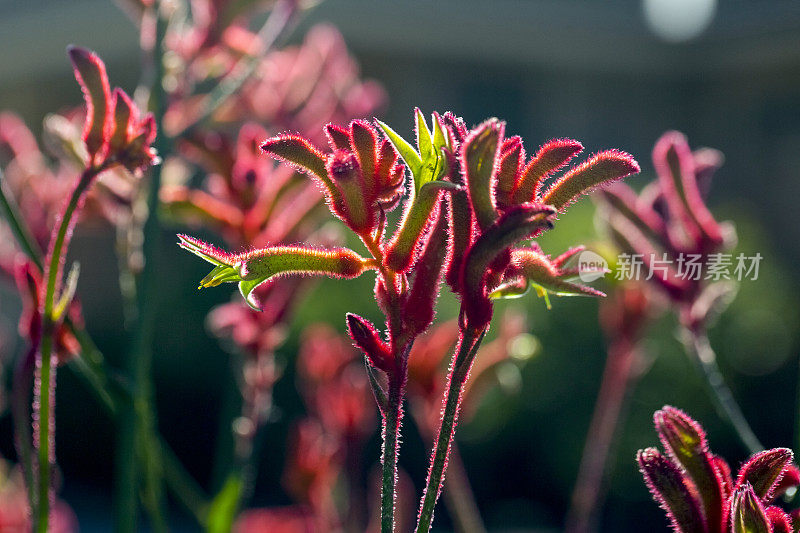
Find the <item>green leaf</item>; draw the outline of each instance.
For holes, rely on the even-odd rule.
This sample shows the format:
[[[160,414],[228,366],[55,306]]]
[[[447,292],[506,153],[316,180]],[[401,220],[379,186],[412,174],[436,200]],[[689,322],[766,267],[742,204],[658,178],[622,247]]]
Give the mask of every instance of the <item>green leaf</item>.
[[[386,393],[375,374],[375,370],[369,362],[368,358],[365,355],[364,359],[368,380],[377,404],[382,412],[385,412],[388,408],[388,398]]]
[[[731,511],[731,529],[732,533],[771,533],[772,529],[770,525],[764,509],[749,483],[746,484],[733,495],[733,503]]]
[[[404,271],[409,267],[413,258],[413,253],[439,196],[439,191],[457,191],[461,187],[450,182],[440,181],[426,183],[421,186],[418,194],[407,208],[399,228],[396,232],[386,254],[386,264],[395,271]]]
[[[514,299],[521,298],[529,292],[531,287],[527,280],[521,280],[521,282],[512,282],[503,284],[492,291],[489,295],[489,299]]]
[[[378,120],[378,124],[381,128],[398,153],[414,176],[419,175],[422,165],[422,159],[412,146],[386,124]]]
[[[80,265],[78,262],[74,262],[68,274],[65,286],[57,303],[53,311],[52,320],[56,321],[61,318],[74,298],[80,271]]]
[[[438,149],[445,148],[450,149],[449,140],[445,134],[441,124],[439,116],[434,113],[432,123],[433,121],[433,143],[434,147]]]
[[[420,110],[415,108],[415,125],[417,133],[417,151],[388,126],[380,121],[377,122],[409,168],[413,176],[415,196],[419,194],[423,186],[429,182],[438,180],[446,171],[446,159],[441,149],[449,149],[448,141],[437,115],[433,114],[433,138]]]
[[[438,157],[434,148],[431,133],[428,129],[425,119],[419,108],[415,108],[415,112],[417,136],[417,144],[419,149],[419,153],[423,161]]]
[[[494,164],[500,142],[503,136],[504,124],[496,119],[489,119],[472,132],[463,145],[464,163],[464,169],[471,203],[480,227],[485,230],[497,219],[498,215],[492,200],[492,180],[495,169]]]
[[[232,473],[227,479],[224,485],[212,502],[210,506],[208,516],[207,531],[210,533],[226,533],[230,532],[240,505],[240,500],[244,484],[241,476]]]

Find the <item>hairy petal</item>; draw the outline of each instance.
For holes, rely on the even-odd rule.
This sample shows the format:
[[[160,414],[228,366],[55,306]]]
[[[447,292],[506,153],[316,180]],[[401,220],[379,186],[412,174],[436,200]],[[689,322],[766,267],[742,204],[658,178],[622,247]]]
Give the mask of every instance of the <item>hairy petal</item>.
[[[346,248],[321,249],[304,246],[274,246],[237,254],[231,254],[195,238],[179,234],[180,246],[217,266],[200,282],[200,288],[211,287],[228,282],[238,282],[241,294],[250,306],[258,310],[259,306],[252,293],[255,288],[277,276],[286,275],[323,275],[340,278],[353,278],[374,267],[371,261]]]
[[[435,222],[427,238],[424,251],[420,257],[415,268],[415,276],[405,304],[406,314],[406,322],[414,332],[420,333],[426,330],[434,320],[435,305],[439,295],[441,282],[448,251],[447,219],[445,206],[441,205]]]
[[[500,160],[494,194],[497,207],[504,208],[512,204],[512,198],[521,164],[525,157],[525,153],[520,136],[514,136],[503,141],[501,150],[502,154]]]
[[[715,466],[712,455],[709,451],[705,433],[697,422],[680,410],[670,406],[666,406],[654,414],[655,424],[663,445],[674,460],[683,467],[696,486],[701,498],[710,530],[719,530],[723,521],[722,511],[723,505],[724,479]]]
[[[641,168],[632,156],[624,152],[616,150],[608,150],[596,154],[583,163],[569,170],[551,186],[542,196],[539,201],[546,204],[554,206],[561,211],[581,195],[589,192],[596,187],[639,172]]]
[[[772,529],[764,508],[761,502],[749,484],[745,484],[744,486],[735,491],[732,497],[732,501],[730,521],[730,533],[772,533]]]
[[[653,497],[667,514],[673,528],[677,533],[709,533],[705,523],[699,500],[692,484],[675,464],[653,447],[637,452],[637,460],[640,470]]]
[[[704,237],[719,245],[723,240],[720,228],[703,201],[697,182],[694,159],[684,135],[678,132],[673,131],[665,133],[657,142],[653,151],[653,162],[671,215],[681,222],[686,232],[693,238]]]
[[[489,119],[471,132],[462,146],[462,159],[461,164],[471,204],[480,227],[486,230],[497,218],[497,213],[492,196],[493,181],[496,177],[499,160],[499,151],[504,133],[505,123],[494,119]]]
[[[329,145],[332,150],[343,150],[351,148],[350,141],[350,137],[346,129],[330,123],[325,126],[325,132]]]
[[[306,139],[295,135],[278,135],[263,142],[261,146],[262,151],[277,159],[291,164],[300,170],[311,174],[318,179],[332,192],[333,186],[327,174],[324,155]]]
[[[76,79],[79,83],[83,92],[86,104],[86,121],[83,134],[83,138],[91,159],[102,150],[110,135],[110,129],[113,123],[111,91],[104,63],[96,54],[84,48],[69,45],[67,52],[72,63]]]
[[[462,267],[460,286],[463,298],[462,304],[467,322],[474,328],[480,329],[490,322],[492,311],[492,304],[487,295],[486,279],[489,265],[510,246],[544,229],[552,226],[551,218],[555,213],[552,207],[535,204],[523,204],[506,211],[495,223],[482,233],[468,251]]]
[[[565,275],[547,256],[530,247],[529,249],[512,249],[512,257],[509,269],[513,277],[520,276],[558,295],[606,296],[605,294],[590,287],[564,280]]]
[[[780,480],[791,463],[794,454],[789,448],[777,448],[756,453],[740,468],[736,483],[737,490],[747,483],[751,485],[755,494],[763,500],[768,501],[772,499],[774,490]]]
[[[540,191],[544,180],[569,162],[572,158],[583,150],[583,146],[577,141],[569,139],[554,139],[543,145],[525,167],[519,177],[513,196],[513,204],[535,201],[541,196]]]

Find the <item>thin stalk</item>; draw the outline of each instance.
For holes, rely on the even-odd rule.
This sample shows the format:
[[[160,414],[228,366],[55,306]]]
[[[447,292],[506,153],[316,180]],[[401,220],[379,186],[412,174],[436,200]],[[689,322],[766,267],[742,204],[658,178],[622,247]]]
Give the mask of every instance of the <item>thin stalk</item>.
[[[450,456],[448,463],[448,475],[443,485],[443,497],[448,510],[455,523],[455,530],[460,533],[485,533],[486,529],[480,516],[479,510],[467,475],[466,468],[461,457],[456,440],[452,441]],[[411,410],[416,424],[420,430],[425,441],[432,445],[435,437],[428,427],[426,417],[426,410],[422,401]]]
[[[171,448],[160,438],[159,443],[165,481],[172,492],[187,511],[191,513],[200,525],[204,525],[207,518],[209,503],[208,499],[203,490],[184,468],[180,460]]]
[[[81,347],[81,355],[69,361],[68,366],[84,379],[108,413],[113,416],[125,405],[132,401],[132,392],[123,383],[108,379],[109,373],[104,364],[104,358],[86,330],[74,324],[68,314],[63,320]],[[28,372],[27,386],[23,386],[24,379],[13,378],[16,390],[13,395],[18,452],[23,463],[23,468],[32,511],[36,509],[35,483],[33,478],[32,455],[30,447],[30,412],[26,407],[28,401],[27,396],[32,388],[34,359],[33,355],[19,362],[16,372],[18,377]],[[209,502],[202,490],[186,471],[169,446],[159,437],[165,480],[178,501],[194,514],[199,523],[203,523]],[[0,208],[22,250],[41,272],[43,267],[42,254],[23,218],[19,214],[16,203],[4,186],[0,169]]]
[[[603,485],[609,453],[616,433],[621,425],[623,405],[634,378],[634,363],[638,357],[635,347],[628,339],[621,339],[610,342],[607,359],[594,411],[586,439],[577,479],[572,495],[571,506],[567,516],[565,533],[588,533],[596,530],[597,515],[601,507],[604,496]]]
[[[35,521],[35,530],[39,533],[46,533],[48,529],[48,522],[52,492],[50,471],[54,455],[53,431],[54,427],[53,413],[55,374],[52,364],[53,337],[55,325],[54,309],[55,293],[60,275],[62,259],[66,252],[75,222],[74,216],[82,201],[85,192],[101,168],[90,168],[83,172],[61,216],[59,228],[49,247],[45,273],[46,284],[42,318],[42,336],[39,355],[37,362],[38,378],[35,385],[39,393],[34,404],[34,422],[38,421],[37,427],[38,461],[37,513]]]
[[[265,52],[271,49],[295,22],[298,11],[298,2],[294,0],[282,0],[276,4],[265,23],[257,34],[261,44],[261,53],[244,56],[238,61],[229,74],[214,87],[205,99],[203,109],[198,117],[172,136],[172,138],[182,137],[199,125],[208,120],[230,97],[234,95],[255,72]]]
[[[32,235],[28,227],[24,223],[13,197],[6,187],[2,169],[0,169],[0,209],[22,251],[31,259],[41,272],[43,268],[43,264],[41,258],[42,252]]]
[[[163,467],[160,460],[159,446],[155,437],[156,419],[153,407],[153,386],[150,378],[158,301],[157,273],[158,269],[158,242],[161,230],[157,215],[162,166],[158,165],[151,170],[147,196],[147,216],[143,228],[143,252],[144,265],[137,284],[137,318],[133,334],[133,346],[128,359],[128,375],[132,383],[133,400],[120,414],[122,419],[117,458],[118,479],[117,490],[117,531],[134,533],[137,527],[137,489],[141,481],[143,490],[143,502],[150,517],[153,530],[166,531],[163,485]],[[163,159],[171,150],[171,142],[163,133],[163,119],[166,109],[166,96],[162,81],[164,74],[163,45],[168,23],[159,1],[153,7],[156,17],[156,36],[152,52],[154,75],[150,104],[159,134],[153,146]]]
[[[683,338],[685,349],[702,372],[711,393],[711,397],[719,413],[728,419],[743,444],[753,454],[763,450],[763,446],[752,430],[744,416],[731,391],[727,385],[716,361],[716,355],[705,332],[698,328],[686,329]]]
[[[402,416],[402,402],[404,390],[404,381],[396,376],[390,378],[388,397],[388,407],[385,414],[382,435],[383,442],[381,459],[382,467],[381,502],[381,533],[390,533],[394,532],[394,515],[397,474],[397,466],[398,445]]]
[[[454,440],[451,444],[451,449],[448,464],[448,474],[443,487],[443,496],[447,507],[454,520],[457,533],[485,533],[486,529],[483,523],[469,482],[464,464],[458,449],[457,444]]]
[[[381,479],[381,533],[390,533],[394,532],[394,512],[396,497],[397,469],[397,458],[399,451],[399,438],[403,415],[402,408],[407,378],[407,361],[414,339],[403,333],[403,322],[399,312],[391,312],[386,316],[394,351],[395,368],[393,373],[389,374],[389,387],[386,408],[383,412],[382,445],[381,462],[382,466]],[[388,307],[392,310],[402,309],[402,305],[398,303],[400,299],[397,289],[395,272],[384,266],[383,253],[376,238],[368,235],[359,235],[377,263],[379,274],[383,279],[392,301]]]
[[[11,406],[14,428],[14,442],[22,469],[32,515],[37,511],[34,505],[36,500],[32,445],[31,410],[31,393],[33,386],[36,355],[34,350],[30,349],[20,357],[15,366],[12,383]]]
[[[237,514],[250,498],[255,484],[256,465],[254,460],[257,456],[264,440],[263,421],[268,418],[271,407],[264,411],[259,407],[264,404],[263,398],[253,397],[259,394],[272,395],[270,390],[258,390],[242,395],[242,405],[240,418],[247,421],[249,428],[245,431],[233,430],[233,463],[229,469],[221,489],[215,497],[211,504],[206,525],[208,532],[230,531]]]
[[[481,343],[485,333],[485,329],[478,332],[467,329],[463,333],[448,375],[448,383],[441,422],[435,446],[432,455],[426,486],[420,506],[420,510],[416,533],[425,533],[429,531],[433,519],[434,509],[440,493],[449,454],[454,434],[464,386],[467,379],[477,350]]]

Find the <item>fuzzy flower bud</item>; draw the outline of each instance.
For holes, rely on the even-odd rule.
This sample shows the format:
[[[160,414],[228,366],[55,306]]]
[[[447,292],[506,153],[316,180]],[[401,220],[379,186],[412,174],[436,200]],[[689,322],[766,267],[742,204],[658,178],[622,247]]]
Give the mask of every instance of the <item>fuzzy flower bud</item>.
[[[259,310],[259,306],[252,294],[255,288],[276,276],[295,274],[306,275],[323,275],[342,278],[355,278],[372,267],[369,261],[349,249],[337,248],[327,250],[298,246],[276,246],[235,254],[226,252],[195,238],[185,235],[179,235],[179,246],[215,265],[214,269],[200,282],[200,288],[216,286],[228,282],[237,282],[242,295],[252,308]]]

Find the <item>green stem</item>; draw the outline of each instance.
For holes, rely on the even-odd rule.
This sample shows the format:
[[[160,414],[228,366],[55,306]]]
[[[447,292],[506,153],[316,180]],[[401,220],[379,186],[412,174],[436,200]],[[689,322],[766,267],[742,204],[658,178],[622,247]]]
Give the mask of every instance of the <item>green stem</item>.
[[[70,361],[68,366],[84,379],[108,413],[113,416],[122,408],[133,401],[131,391],[121,383],[109,379],[103,356],[85,329],[75,325],[67,314],[63,321],[81,346],[81,355]],[[175,496],[195,517],[200,524],[204,522],[208,501],[202,490],[186,471],[169,446],[159,438],[160,447],[164,469],[165,480]],[[41,272],[43,266],[42,255],[24,220],[20,215],[12,195],[5,188],[0,170],[0,207],[13,232],[14,236],[22,250]],[[27,434],[28,438],[20,441],[20,455],[28,466],[25,475],[31,508],[34,512],[37,507],[30,446],[29,412],[18,405],[15,411],[18,439]],[[16,405],[27,400],[30,386],[22,387],[15,376],[14,384],[24,390],[14,393]]]
[[[53,411],[55,373],[51,362],[55,321],[53,314],[56,287],[59,279],[63,255],[65,255],[74,224],[74,215],[80,204],[84,193],[101,168],[90,168],[83,172],[61,216],[61,221],[55,237],[51,242],[45,272],[46,284],[42,320],[42,336],[40,348],[40,356],[37,361],[38,377],[38,402],[34,403],[38,410],[33,416],[38,422],[38,496],[37,501],[36,532],[47,533],[51,495],[51,461],[54,457],[52,434],[54,428]]]
[[[0,168],[0,210],[7,221],[12,232],[15,238],[22,250],[34,263],[41,272],[43,268],[41,257],[43,253],[39,248],[29,229],[23,222],[16,203],[10,191],[6,189],[4,177],[2,170]]]
[[[41,347],[41,357],[38,370],[38,383],[39,399],[37,403],[39,414],[34,416],[34,420],[38,420],[38,464],[37,506],[36,529],[37,533],[47,533],[48,529],[51,492],[51,482],[50,478],[52,449],[50,424],[52,391],[51,382],[51,368],[50,359],[52,343],[52,334],[48,333],[43,337]]]
[[[122,384],[109,379],[103,356],[85,329],[75,325],[67,314],[63,321],[81,346],[81,355],[69,361],[69,367],[84,379],[108,413],[113,416],[126,405],[132,402],[132,392]],[[190,511],[201,525],[204,521],[208,502],[202,490],[186,471],[171,449],[161,438],[157,437],[166,482],[180,503]],[[40,250],[19,212],[11,194],[6,190],[0,170],[0,208],[22,250],[41,271],[43,267]],[[35,489],[32,476],[33,469],[29,467],[26,470],[29,477],[26,483],[29,493],[29,498],[33,510],[37,509]],[[29,434],[28,425],[28,416],[19,416],[23,411],[18,411],[15,423],[20,427],[25,424],[26,431],[18,431],[19,435]],[[30,442],[21,442],[22,457],[27,445],[27,455],[30,456]]]
[[[727,385],[716,361],[716,355],[704,331],[696,328],[685,330],[683,337],[685,348],[704,375],[707,384],[711,393],[711,397],[720,414],[728,419],[743,444],[752,455],[763,450],[763,446],[752,430],[744,416],[731,391]]]
[[[614,438],[624,420],[623,411],[626,397],[635,380],[635,363],[638,357],[634,342],[624,337],[609,342],[607,359],[591,422],[587,435],[576,481],[571,500],[571,506],[567,515],[565,533],[588,533],[597,530],[596,523],[604,497],[603,483],[606,473],[608,459]]]
[[[165,480],[168,486],[181,504],[191,513],[199,524],[203,525],[206,520],[209,505],[208,498],[195,480],[185,470],[180,460],[166,443],[159,439],[159,444],[163,466]]]
[[[435,447],[432,453],[430,467],[425,490],[421,503],[416,533],[425,533],[429,531],[433,518],[435,505],[440,494],[448,457],[455,430],[463,389],[469,373],[476,352],[482,341],[486,329],[475,331],[468,328],[462,332],[462,337],[448,376],[448,388],[444,402],[444,408],[438,435],[436,441]]]
[[[144,266],[137,283],[137,313],[132,348],[128,358],[128,376],[132,386],[133,400],[120,411],[121,422],[117,456],[117,531],[134,533],[137,527],[137,498],[139,483],[142,483],[143,503],[150,517],[153,530],[166,531],[163,485],[163,469],[156,436],[156,419],[153,406],[153,386],[150,378],[158,301],[157,275],[158,267],[158,245],[160,226],[157,215],[162,166],[158,165],[151,170],[147,196],[147,216],[143,226],[143,248]],[[164,75],[163,45],[168,23],[159,1],[153,7],[156,18],[156,33],[152,56],[154,74],[150,102],[158,133],[154,147],[162,159],[171,152],[171,143],[163,132],[163,119],[166,109],[166,96],[162,82]]]
[[[397,474],[396,464],[397,460],[399,435],[402,417],[402,404],[404,381],[396,376],[392,376],[389,383],[388,400],[388,408],[385,414],[383,428],[383,444],[381,460],[382,464],[381,507],[381,533],[392,533],[394,529],[395,490]]]
[[[443,495],[448,509],[454,520],[457,533],[485,533],[486,529],[483,523],[472,491],[469,482],[464,464],[455,441],[452,441],[448,464],[448,475],[443,487]]]

